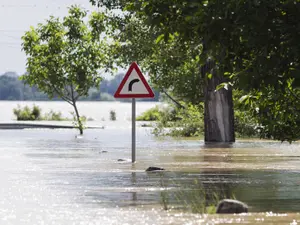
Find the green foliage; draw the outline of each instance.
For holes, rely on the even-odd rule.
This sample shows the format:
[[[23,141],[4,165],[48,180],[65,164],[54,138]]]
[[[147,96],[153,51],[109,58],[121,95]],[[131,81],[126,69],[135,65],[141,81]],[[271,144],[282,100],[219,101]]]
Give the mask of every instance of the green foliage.
[[[25,106],[22,108],[19,104],[16,109],[15,107],[13,110],[14,115],[15,115],[17,120],[20,121],[26,121],[45,120],[51,120],[55,121],[68,120],[67,118],[63,118],[61,112],[55,112],[52,110],[44,115],[42,115],[42,111],[41,108],[35,105],[31,108],[27,106]]]
[[[41,109],[37,106],[34,105],[31,110],[28,106],[25,106],[23,109],[19,104],[16,109],[15,107],[13,110],[13,112],[16,117],[18,121],[35,120],[40,120],[41,118]]]
[[[115,110],[110,110],[110,119],[111,121],[115,121],[116,119],[116,114]]]
[[[153,108],[145,112],[140,119],[150,119],[147,121],[156,121],[154,128],[153,133],[158,136],[163,135],[189,137],[199,136],[203,134],[204,125],[203,124],[203,106],[199,105],[195,106],[190,104],[183,108],[175,108],[170,106],[159,109],[158,107]]]
[[[184,186],[180,188],[176,193],[175,191],[175,197],[179,204],[180,204],[187,210],[192,212],[193,213],[205,214],[209,213],[213,214],[216,213],[216,206],[219,202],[220,198],[216,192],[212,194],[211,198],[213,199],[209,200],[205,189],[202,184],[198,180],[194,180],[194,184],[192,184],[193,188],[189,184],[189,187]]]
[[[271,86],[259,92],[254,92],[241,98],[241,101],[245,104],[244,108],[249,110],[251,114],[252,118],[254,118],[260,126],[259,127],[260,133],[260,137],[265,138],[269,138],[282,141],[295,141],[300,139],[300,105],[296,103],[300,101],[300,90],[292,87],[292,83],[291,79],[287,85],[283,84],[282,86],[277,89]]]
[[[67,120],[67,119],[62,117],[62,113],[60,112],[56,112],[52,110],[49,110],[51,111],[47,113],[43,116],[43,120],[54,121],[58,121]]]
[[[119,49],[116,56],[116,62],[119,66],[124,67],[134,61],[138,62],[143,70],[148,72],[151,83],[154,87],[163,92],[166,90],[173,93],[177,98],[179,100],[190,102],[196,104],[203,99],[203,87],[204,81],[201,76],[199,68],[199,57],[197,57],[200,53],[201,49],[197,47],[191,49],[187,46],[182,46],[179,42],[179,37],[174,35],[171,41],[165,42],[161,41],[158,43],[156,39],[156,30],[152,30],[148,25],[144,23],[136,17],[132,16],[122,20],[118,18],[111,18],[117,25],[113,28],[114,38],[118,44],[115,48]]]
[[[141,115],[136,118],[137,121],[156,121],[160,119],[161,115],[161,113],[158,106],[155,107],[150,109],[146,111]]]
[[[161,201],[164,210],[174,209],[178,209],[183,210],[194,213],[203,214],[216,214],[216,207],[218,203],[221,199],[228,198],[235,199],[234,195],[229,196],[222,191],[217,189],[214,187],[205,187],[200,181],[196,179],[191,182],[185,183],[180,183],[172,181],[171,184],[166,181],[162,174],[160,180],[160,184],[165,190],[161,192]],[[167,188],[172,184],[172,190]]]
[[[237,137],[244,138],[259,138],[260,136],[260,131],[259,127],[260,127],[258,120],[253,115],[250,109],[246,107],[245,106],[240,100],[244,98],[245,98],[244,91],[238,90],[234,90],[233,95],[235,109],[234,114],[234,119],[235,133]]]
[[[203,135],[204,131],[204,119],[203,117],[204,113],[204,109],[202,104],[198,105],[194,105],[190,104],[185,108],[178,109],[177,117],[178,119],[172,125],[176,127],[175,128],[170,130],[170,135],[173,136],[194,137]]]
[[[87,118],[85,116],[81,116],[79,117],[75,114],[77,113],[71,112],[70,112],[73,118],[73,122],[72,122],[74,127],[75,127],[81,131],[82,131],[86,128],[86,124]],[[81,135],[83,134],[81,133],[80,133]]]
[[[154,128],[153,133],[157,136],[165,135],[179,137],[189,137],[202,136],[204,132],[204,113],[203,104],[195,105],[190,104],[184,108],[178,108],[169,106],[160,108],[157,106],[146,111],[142,115],[136,118],[139,121],[154,121]],[[235,130],[238,137],[244,138],[248,137],[255,138],[261,136],[261,131],[258,120],[254,117],[249,109],[247,109],[242,105],[238,105],[238,101],[236,99],[235,122]]]
[[[85,19],[88,12],[76,6],[69,7],[69,14],[60,21],[59,18],[51,17],[43,24],[38,24],[36,28],[32,27],[26,32],[22,38],[23,42],[22,44],[23,50],[27,56],[27,73],[20,78],[28,84],[37,86],[39,90],[43,91],[51,98],[57,96],[72,105],[76,114],[74,118],[77,122],[81,135],[83,132],[83,127],[81,119],[77,109],[76,102],[81,96],[87,96],[88,92],[91,87],[98,87],[102,78],[99,74],[101,70],[108,71],[112,66],[111,58],[107,56],[114,50],[106,43],[108,43],[104,37],[106,26],[104,13],[98,12],[91,13],[89,20]]]
[[[217,62],[219,69],[239,78],[238,82],[243,88],[264,87],[269,84],[274,85],[280,80],[292,77],[299,79],[299,32],[299,23],[300,1],[289,0],[285,1],[279,0],[251,1],[244,0],[238,1],[234,0],[222,1],[187,1],[183,3],[181,0],[168,0],[164,1],[158,0],[123,0],[113,1],[99,0],[90,2],[111,8],[120,8],[128,14],[136,16],[146,26],[150,26],[157,43],[172,41],[177,34],[183,46],[192,42],[190,48],[194,48],[199,45],[203,46],[204,51],[199,55],[204,61],[209,57],[213,58]]]
[[[234,117],[235,117],[235,121],[234,122],[236,135],[237,137],[246,138],[250,138],[260,137],[260,131],[257,120],[251,115],[250,111],[247,111],[235,110]]]
[[[110,9],[121,9],[126,16],[116,17],[113,20],[116,35],[120,48],[120,60],[122,64],[127,60],[139,62],[149,73],[154,84],[161,88],[172,92],[182,100],[187,100],[195,105],[201,101],[206,78],[211,78],[211,71],[205,71],[209,74],[201,74],[201,70],[209,58],[215,62],[215,68],[220,74],[224,74],[235,88],[243,90],[249,96],[254,96],[243,101],[262,129],[262,137],[291,141],[299,139],[299,108],[294,103],[299,101],[300,73],[300,34],[299,30],[300,12],[300,0],[271,0],[259,1],[237,0],[217,1],[147,0],[89,0],[92,4],[106,7]],[[240,127],[242,115],[237,113],[237,127],[251,134],[251,127]],[[293,79],[293,88],[289,87],[289,79]],[[222,86],[229,84],[229,82],[224,82]],[[259,113],[255,112],[258,107]]]

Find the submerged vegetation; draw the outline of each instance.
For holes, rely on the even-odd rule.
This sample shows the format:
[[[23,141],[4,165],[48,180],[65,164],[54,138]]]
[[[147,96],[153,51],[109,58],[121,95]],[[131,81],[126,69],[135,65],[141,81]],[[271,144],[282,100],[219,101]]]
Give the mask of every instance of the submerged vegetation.
[[[116,119],[116,114],[115,110],[110,110],[109,115],[110,113],[110,120],[112,121],[116,121],[117,117]]]
[[[22,108],[19,104],[16,109],[15,107],[13,110],[14,115],[15,115],[17,120],[20,121],[26,121],[45,120],[51,120],[55,121],[70,120],[67,118],[62,117],[62,113],[60,112],[56,112],[52,110],[49,112],[43,115],[42,112],[41,108],[35,105],[32,106],[32,108],[25,106]]]
[[[180,136],[191,137],[198,136],[202,135],[204,130],[203,125],[203,117],[200,108],[204,109],[203,108],[202,104],[195,106],[191,104],[184,108],[181,108],[170,106],[159,107],[157,106],[148,110],[138,117],[137,116],[137,120],[142,121],[154,121],[154,129],[153,133],[158,136],[161,135]]]
[[[152,126],[154,127],[153,132],[156,136],[166,135],[170,136],[181,137],[198,137],[204,135],[204,108],[203,104],[193,105],[189,104],[187,106],[179,108],[171,105],[162,107],[157,106],[148,110],[138,117],[137,116],[137,120],[142,121],[151,121],[153,122]],[[245,138],[252,137],[260,137],[260,131],[257,126],[257,122],[255,120],[250,114],[249,112],[237,109],[235,112],[235,126],[236,136]]]
[[[214,186],[205,186],[200,180],[196,179],[192,180],[191,182],[183,183],[176,182],[164,177],[163,172],[160,176],[160,186],[165,189],[160,193],[160,200],[164,210],[176,209],[190,212],[194,213],[207,214],[212,214],[216,213],[216,208],[220,200],[228,198],[235,199],[235,196],[232,194],[226,194],[224,190],[221,189]]]

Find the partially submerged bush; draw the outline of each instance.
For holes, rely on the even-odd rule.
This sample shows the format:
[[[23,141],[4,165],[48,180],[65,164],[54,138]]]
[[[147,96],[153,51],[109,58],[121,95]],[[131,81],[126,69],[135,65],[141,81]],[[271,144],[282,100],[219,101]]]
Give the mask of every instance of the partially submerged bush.
[[[13,110],[13,112],[16,117],[18,121],[24,121],[28,120],[32,121],[35,120],[40,120],[41,118],[41,109],[37,106],[33,105],[32,109],[31,109],[27,106],[26,106],[22,108],[21,107],[19,104],[16,109],[15,107]]]
[[[156,107],[150,109],[137,118],[137,120],[148,121],[154,121],[154,128],[153,132],[156,136],[160,136],[165,135],[179,137],[193,137],[200,136],[204,135],[204,108],[203,103],[197,104],[199,105],[188,104],[183,108],[179,108],[174,106],[160,107],[156,106]],[[235,110],[235,132],[238,137],[259,137],[260,135],[255,118],[251,117],[250,113],[241,109],[240,107]]]
[[[146,111],[141,115],[136,118],[137,121],[158,121],[160,119],[161,115],[161,113],[158,106],[153,107],[155,108],[150,108],[150,109]]]
[[[49,110],[51,111],[47,113],[43,116],[43,120],[56,121],[60,121],[65,120],[67,119],[62,117],[62,113],[60,112],[54,112],[53,110]]]
[[[177,117],[178,119],[175,121],[173,126],[177,128],[175,129],[171,129],[169,133],[172,136],[177,136],[192,137],[199,136],[203,135],[204,131],[204,119],[203,117],[204,113],[203,111],[204,109],[202,104],[196,105],[189,104],[186,108],[182,108],[178,110]]]
[[[172,107],[170,106],[161,108],[161,109],[156,106],[154,109],[149,110],[143,114],[143,118],[149,118],[152,122],[155,118],[156,123],[154,127],[153,133],[158,136],[161,135],[177,136],[190,137],[198,136],[202,135],[204,130],[203,119],[203,108],[202,104],[196,105],[189,104],[184,108]],[[168,128],[167,130],[164,128]]]
[[[110,110],[110,120],[112,121],[116,121],[116,114],[115,110]]]
[[[55,121],[68,120],[67,118],[63,118],[61,112],[55,112],[52,110],[44,115],[42,115],[42,111],[41,108],[35,105],[31,108],[27,106],[25,106],[22,108],[19,104],[16,109],[15,107],[13,110],[13,112],[16,117],[18,121],[26,121],[45,120],[51,120]]]
[[[237,137],[260,137],[259,129],[257,129],[257,124],[256,120],[252,117],[250,116],[248,112],[241,111],[239,110],[235,110],[235,130]]]

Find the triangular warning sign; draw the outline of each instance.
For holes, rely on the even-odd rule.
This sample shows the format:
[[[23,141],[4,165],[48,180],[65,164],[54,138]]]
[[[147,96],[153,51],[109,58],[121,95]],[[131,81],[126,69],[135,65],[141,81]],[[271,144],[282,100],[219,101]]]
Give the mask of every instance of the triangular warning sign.
[[[137,64],[137,63],[133,62],[127,72],[117,90],[115,94],[114,95],[115,98],[153,98],[154,94],[152,90],[144,77]]]

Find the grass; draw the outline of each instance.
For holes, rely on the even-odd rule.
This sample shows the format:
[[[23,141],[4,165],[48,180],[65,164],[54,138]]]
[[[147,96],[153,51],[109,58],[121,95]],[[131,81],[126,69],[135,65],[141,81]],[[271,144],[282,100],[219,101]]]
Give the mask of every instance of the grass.
[[[214,190],[210,187],[209,189],[205,188],[203,184],[198,180],[194,179],[192,183],[179,183],[171,180],[171,186],[176,188],[170,189],[166,179],[163,178],[163,173],[161,173],[160,178],[160,186],[165,189],[160,193],[161,203],[164,210],[171,210],[169,209],[182,210],[188,212],[200,214],[215,214],[218,203],[221,199],[228,198],[235,199],[234,195],[228,196],[221,191],[216,188]]]

